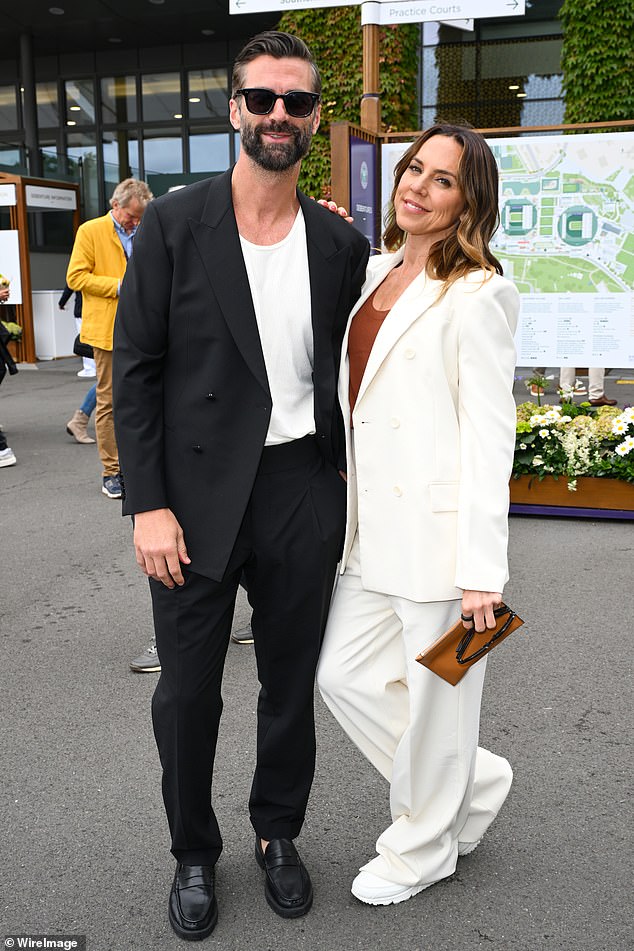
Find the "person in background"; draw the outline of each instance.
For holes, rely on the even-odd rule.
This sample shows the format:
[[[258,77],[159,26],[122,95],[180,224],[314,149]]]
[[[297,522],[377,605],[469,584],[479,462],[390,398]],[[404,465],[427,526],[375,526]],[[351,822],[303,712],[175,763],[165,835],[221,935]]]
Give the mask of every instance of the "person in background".
[[[157,199],[147,210],[123,286],[115,329],[114,386],[115,419],[124,486],[124,513],[133,515],[137,563],[150,579],[161,674],[153,699],[153,722],[163,770],[163,792],[177,865],[167,908],[173,930],[188,941],[204,939],[216,926],[215,866],[222,850],[222,837],[210,798],[221,706],[221,685],[237,590],[243,570],[249,595],[259,681],[257,758],[249,805],[257,863],[264,872],[266,901],[284,919],[306,915],[313,902],[312,882],[293,842],[301,829],[315,769],[314,675],[343,536],[345,500],[342,417],[336,399],[336,375],[346,318],[360,291],[369,253],[369,243],[359,232],[296,190],[301,161],[319,124],[321,80],[313,59],[303,41],[286,33],[267,32],[249,41],[234,63],[230,119],[242,142],[235,168]]]
[[[96,406],[96,383],[88,391],[83,401],[66,425],[66,432],[74,437],[79,444],[94,444],[96,440],[88,436],[87,429],[89,419]],[[92,357],[82,356],[83,369],[77,372],[77,377],[96,377],[95,362]],[[82,301],[81,292],[75,292],[74,309],[74,316],[78,335],[81,329]],[[63,311],[66,304],[73,292],[66,283],[58,302],[59,309]]]
[[[231,641],[239,645],[250,645],[254,643],[253,631],[250,622],[248,625],[235,631],[232,631],[231,636]]]
[[[86,356],[82,356],[82,369],[78,371],[77,376],[83,378],[96,378],[96,371],[94,358]],[[80,334],[81,329],[82,307],[82,296],[80,291],[75,292],[73,311],[77,333]],[[65,306],[73,292],[67,283],[58,301],[58,306],[61,311],[65,311]]]
[[[74,413],[70,420],[66,423],[66,432],[73,437],[79,444],[94,444],[96,440],[88,435],[87,428],[90,417],[96,406],[96,400],[97,384],[93,384],[86,394],[82,403]]]
[[[589,393],[589,403],[593,406],[616,406],[618,401],[607,397],[604,390],[605,368],[600,368],[592,367],[588,369]],[[562,367],[560,370],[560,389],[572,389],[575,395],[585,395],[585,388],[579,386],[576,380],[576,368],[572,367]]]
[[[121,482],[112,408],[112,360],[113,330],[121,285],[128,261],[132,254],[134,236],[145,210],[153,195],[145,182],[130,178],[117,184],[110,201],[111,209],[106,215],[85,222],[78,229],[67,273],[67,284],[70,289],[82,292],[82,309],[81,340],[93,347],[97,378],[95,426],[98,449],[102,464],[102,492],[110,499],[122,498]]]
[[[8,371],[11,376],[17,373],[17,367],[7,345],[12,336],[0,325],[0,384]],[[7,439],[2,427],[0,425],[0,468],[13,466],[18,461],[12,449],[8,446]],[[7,279],[0,275],[2,279],[0,286],[0,305],[6,304],[10,296],[10,288]]]
[[[317,676],[323,699],[353,741],[390,784],[391,823],[376,842],[377,855],[361,868],[352,885],[352,895],[371,906],[401,902],[454,872],[458,857],[474,850],[506,798],[513,777],[507,760],[478,747],[479,715],[486,660],[473,665],[455,688],[415,661],[417,655],[462,616],[465,629],[495,627],[494,613],[508,577],[507,558],[509,484],[515,443],[516,414],[513,387],[516,354],[513,339],[519,312],[519,294],[488,247],[498,223],[498,176],[494,157],[483,137],[470,128],[441,124],[426,130],[409,148],[397,166],[384,242],[390,253],[372,258],[360,301],[354,309],[343,344],[339,391],[346,429],[348,504],[342,571],[334,593]]]

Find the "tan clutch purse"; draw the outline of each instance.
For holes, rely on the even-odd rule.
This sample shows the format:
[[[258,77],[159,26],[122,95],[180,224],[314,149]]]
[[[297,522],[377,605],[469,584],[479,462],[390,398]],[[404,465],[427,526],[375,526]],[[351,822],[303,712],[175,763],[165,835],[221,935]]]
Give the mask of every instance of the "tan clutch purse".
[[[417,661],[454,686],[460,681],[471,665],[478,661],[524,623],[522,619],[506,605],[502,605],[494,611],[497,624],[494,629],[488,628],[479,633],[473,628],[465,630],[462,619],[457,622],[424,651],[416,657]]]

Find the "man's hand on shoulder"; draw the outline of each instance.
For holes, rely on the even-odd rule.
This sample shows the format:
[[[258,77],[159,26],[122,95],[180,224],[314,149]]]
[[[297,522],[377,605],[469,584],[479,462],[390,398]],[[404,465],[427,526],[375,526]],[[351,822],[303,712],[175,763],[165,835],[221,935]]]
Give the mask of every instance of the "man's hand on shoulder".
[[[134,541],[137,564],[146,575],[160,581],[168,588],[184,585],[184,578],[179,564],[190,564],[190,559],[187,554],[183,531],[172,511],[168,507],[135,514],[134,520]]]

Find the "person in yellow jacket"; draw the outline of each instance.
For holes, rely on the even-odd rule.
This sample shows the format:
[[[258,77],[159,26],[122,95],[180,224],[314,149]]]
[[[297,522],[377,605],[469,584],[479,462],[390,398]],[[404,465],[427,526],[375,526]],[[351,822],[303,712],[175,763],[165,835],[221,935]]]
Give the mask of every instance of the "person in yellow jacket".
[[[121,284],[132,249],[134,236],[147,205],[153,197],[147,183],[129,177],[117,185],[110,200],[111,210],[103,216],[87,221],[78,229],[67,273],[67,284],[72,290],[82,292],[83,302],[81,340],[93,346],[97,377],[97,397],[95,426],[98,448],[102,464],[102,492],[110,498],[120,498],[122,494],[117,445],[115,438],[112,407],[112,353],[114,324]]]

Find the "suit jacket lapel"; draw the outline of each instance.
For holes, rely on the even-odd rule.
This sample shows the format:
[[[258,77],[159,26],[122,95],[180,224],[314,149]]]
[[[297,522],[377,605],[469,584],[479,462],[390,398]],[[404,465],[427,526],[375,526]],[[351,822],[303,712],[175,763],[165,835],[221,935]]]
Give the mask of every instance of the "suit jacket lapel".
[[[322,208],[313,200],[298,192],[299,201],[305,218],[310,284],[314,355],[314,374],[315,400],[317,405],[320,396],[325,398],[336,391],[335,368],[333,358],[333,335],[338,314],[341,288],[349,258],[349,251],[347,247],[339,249],[334,241]]]
[[[380,328],[371,351],[360,386],[357,402],[358,404],[387,355],[407,329],[417,320],[435,303],[442,286],[442,282],[431,279],[423,272],[415,278],[402,294],[388,314]],[[388,266],[385,270],[381,270],[380,278],[368,288],[369,294],[375,289],[390,269]],[[392,268],[402,259],[402,251],[392,259]],[[366,300],[368,295],[364,293]]]
[[[190,219],[189,225],[209,281],[230,332],[247,365],[266,393],[270,396],[267,376],[257,323],[231,198],[231,169],[211,181],[206,202],[200,220]]]

